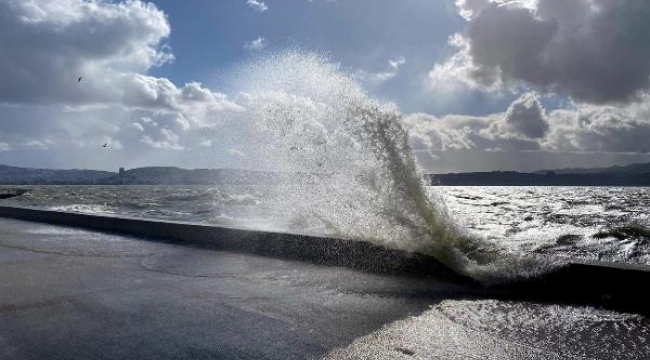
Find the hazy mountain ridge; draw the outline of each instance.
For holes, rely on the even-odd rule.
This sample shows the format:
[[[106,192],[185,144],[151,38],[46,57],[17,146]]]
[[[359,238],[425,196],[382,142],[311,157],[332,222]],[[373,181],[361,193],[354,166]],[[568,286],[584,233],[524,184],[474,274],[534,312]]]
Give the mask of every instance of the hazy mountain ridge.
[[[532,173],[504,172],[496,171],[494,172],[460,173],[454,174],[430,174],[430,180],[432,185],[450,186],[650,186],[650,173],[623,173],[623,172],[568,174],[554,174],[552,171],[546,174]]]
[[[551,172],[553,172],[558,175],[573,174],[584,174],[607,173],[617,173],[640,174],[650,173],[650,163],[635,163],[630,165],[622,166],[616,166],[600,168],[567,168],[552,170],[545,170],[533,172],[536,174],[545,174]]]
[[[80,170],[76,169],[64,170],[40,169],[34,169],[0,165],[0,184],[15,185],[59,184],[65,185],[70,184],[92,184],[117,174],[112,172],[91,170]]]
[[[238,170],[234,169],[183,169],[175,167],[145,167],[117,172],[71,169],[67,170],[35,169],[0,165],[0,184],[5,185],[206,185],[233,184],[241,185],[262,184],[269,184],[291,180],[295,175],[275,173],[266,171]],[[511,171],[477,172],[440,174],[427,174],[432,185],[497,186],[650,186],[650,163],[604,168],[584,169],[568,169],[548,170],[531,173],[522,173]]]
[[[146,167],[116,172],[89,170],[68,170],[34,169],[0,165],[0,184],[7,185],[200,185],[223,184],[261,184],[282,180],[283,175],[269,172],[228,169],[194,169],[190,170],[173,167]]]
[[[545,170],[528,173],[523,173],[511,171],[478,172],[467,173],[431,174],[430,177],[432,185],[498,186],[650,186],[650,163],[636,163],[625,166],[615,166],[603,168],[568,168],[552,170]]]
[[[200,185],[223,184],[262,184],[279,180],[282,175],[269,172],[231,169],[196,169],[190,170],[173,167],[145,167],[125,171],[109,177],[103,180],[104,184],[147,185]]]

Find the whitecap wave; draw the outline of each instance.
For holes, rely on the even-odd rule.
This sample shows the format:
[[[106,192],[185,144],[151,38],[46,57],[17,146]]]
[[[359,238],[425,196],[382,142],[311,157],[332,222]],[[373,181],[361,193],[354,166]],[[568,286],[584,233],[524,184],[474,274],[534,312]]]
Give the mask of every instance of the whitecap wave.
[[[248,143],[251,155],[260,166],[294,175],[289,184],[277,185],[284,218],[292,231],[305,232],[311,229],[323,229],[327,234],[371,242],[392,248],[431,255],[459,272],[484,281],[496,281],[533,275],[546,270],[547,266],[534,258],[514,255],[477,237],[471,236],[449,216],[441,196],[436,193],[429,194],[411,149],[401,114],[394,104],[380,102],[372,98],[348,75],[321,55],[291,51],[261,59],[241,69],[237,85],[241,93],[237,101],[244,110],[231,120],[249,130],[239,140]]]

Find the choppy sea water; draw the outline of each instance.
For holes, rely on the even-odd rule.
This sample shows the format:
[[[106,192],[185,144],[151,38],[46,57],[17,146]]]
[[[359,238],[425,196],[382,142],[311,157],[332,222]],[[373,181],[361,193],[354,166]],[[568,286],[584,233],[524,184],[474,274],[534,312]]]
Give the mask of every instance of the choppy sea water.
[[[597,260],[650,265],[650,188],[568,187],[429,187],[428,192],[442,198],[452,219],[473,236],[517,254],[546,254],[577,259]],[[285,194],[302,190],[298,188],[267,186],[36,186],[31,192],[20,197],[4,200],[5,204],[23,205],[54,210],[98,214],[121,215],[145,218],[203,223],[242,228],[319,235],[345,235],[331,223],[308,214],[300,218],[286,208],[291,205]],[[380,227],[391,224],[376,224]]]
[[[472,233],[492,243],[497,243],[518,253],[541,253],[574,258],[650,265],[650,188],[616,187],[444,187],[442,191],[450,211],[458,222]]]

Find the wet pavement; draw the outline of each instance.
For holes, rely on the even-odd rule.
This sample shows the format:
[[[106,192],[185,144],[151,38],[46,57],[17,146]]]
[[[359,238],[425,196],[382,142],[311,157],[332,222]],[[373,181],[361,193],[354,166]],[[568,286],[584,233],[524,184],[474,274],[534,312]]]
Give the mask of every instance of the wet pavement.
[[[646,349],[648,322],[642,317],[593,309],[478,299],[473,285],[444,280],[383,276],[343,268],[322,266],[250,255],[206,250],[89,231],[0,218],[0,359],[422,359],[508,359],[611,358],[622,355],[629,359],[647,358],[650,354]]]

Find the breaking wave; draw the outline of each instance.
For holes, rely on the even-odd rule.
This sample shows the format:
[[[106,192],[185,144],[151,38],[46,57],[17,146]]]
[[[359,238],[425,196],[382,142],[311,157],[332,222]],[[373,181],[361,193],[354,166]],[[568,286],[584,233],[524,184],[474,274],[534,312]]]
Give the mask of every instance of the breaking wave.
[[[238,102],[244,110],[232,120],[245,130],[237,141],[246,143],[256,167],[292,174],[293,180],[276,186],[281,193],[283,214],[293,231],[304,232],[308,229],[324,229],[327,234],[368,241],[388,247],[431,255],[457,271],[483,281],[501,281],[519,277],[535,275],[551,265],[542,263],[531,257],[517,256],[469,234],[451,218],[440,195],[435,192],[428,191],[411,149],[401,114],[394,104],[381,102],[369,96],[355,80],[323,56],[311,53],[287,52],[260,59],[240,69],[237,75]]]

